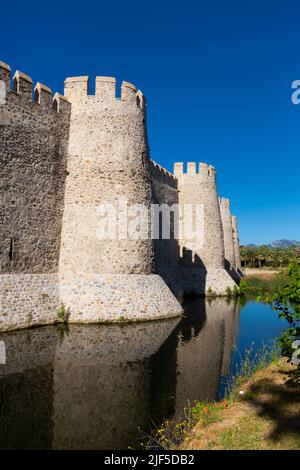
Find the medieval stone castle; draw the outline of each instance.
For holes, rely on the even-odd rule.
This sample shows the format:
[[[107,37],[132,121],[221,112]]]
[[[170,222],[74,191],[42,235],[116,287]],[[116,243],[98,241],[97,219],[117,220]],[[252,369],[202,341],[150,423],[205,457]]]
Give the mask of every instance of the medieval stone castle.
[[[147,137],[145,96],[129,82],[122,82],[120,98],[116,98],[116,80],[111,77],[96,77],[95,95],[89,95],[87,76],[69,78],[65,80],[64,96],[53,94],[48,87],[38,82],[34,88],[31,77],[17,71],[11,79],[11,68],[0,61],[0,82],[5,90],[5,100],[0,106],[1,230],[0,261],[0,330],[5,330],[52,323],[57,320],[58,310],[67,315],[70,322],[87,323],[146,320],[172,317],[182,314],[182,307],[177,299],[188,293],[203,295],[208,292],[223,296],[227,288],[233,289],[240,278],[239,240],[236,217],[231,215],[229,199],[218,199],[216,188],[216,173],[214,167],[204,164],[188,163],[185,170],[183,163],[174,163],[174,176],[150,159]],[[102,202],[116,204],[121,196],[133,204],[145,204],[148,208],[152,204],[203,204],[203,240],[182,238],[159,239],[99,239],[97,232],[99,221],[98,207]]]

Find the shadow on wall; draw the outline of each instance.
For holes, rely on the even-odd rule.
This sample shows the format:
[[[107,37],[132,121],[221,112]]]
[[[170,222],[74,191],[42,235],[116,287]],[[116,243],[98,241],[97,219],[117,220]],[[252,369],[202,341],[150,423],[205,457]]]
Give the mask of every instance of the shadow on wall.
[[[178,253],[177,254],[177,263],[174,267],[174,264],[169,266],[163,265],[158,265],[158,272],[176,297],[181,300],[185,297],[192,296],[202,296],[205,294],[207,285],[207,270],[201,258],[191,250],[183,246],[182,256],[179,255],[179,246],[177,246]]]
[[[233,267],[231,263],[225,258],[224,267],[227,272],[231,277],[238,286],[243,275],[243,273],[237,268]]]

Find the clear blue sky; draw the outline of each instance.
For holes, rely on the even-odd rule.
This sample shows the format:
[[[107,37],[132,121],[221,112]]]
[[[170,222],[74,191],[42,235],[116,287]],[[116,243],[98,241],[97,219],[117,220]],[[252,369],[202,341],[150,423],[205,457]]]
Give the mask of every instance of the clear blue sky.
[[[291,105],[291,82],[300,78],[300,3],[292,0],[214,1],[165,1],[125,0],[79,2],[53,0],[45,2],[15,0],[1,3],[0,59],[30,75],[34,81],[39,81],[51,87],[53,91],[63,91],[63,81],[66,76],[79,75],[111,75],[132,82],[145,93],[148,103],[148,125],[152,158],[172,171],[173,161],[204,161],[217,166],[219,194],[232,199],[232,208],[239,218],[241,243],[265,243],[281,238],[300,239],[300,106]]]

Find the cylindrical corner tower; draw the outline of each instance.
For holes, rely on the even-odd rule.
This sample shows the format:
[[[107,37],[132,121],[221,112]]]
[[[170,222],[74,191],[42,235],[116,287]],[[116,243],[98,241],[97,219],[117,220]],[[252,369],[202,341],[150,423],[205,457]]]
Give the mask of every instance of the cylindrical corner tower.
[[[72,104],[70,130],[68,162],[59,272],[61,296],[62,300],[70,309],[73,320],[89,321],[151,318],[168,316],[181,312],[181,307],[161,279],[154,274],[155,268],[154,240],[128,236],[120,219],[120,198],[122,201],[122,210],[134,204],[141,204],[148,210],[151,202],[151,182],[147,163],[148,149],[146,126],[146,109],[144,95],[128,82],[122,82],[121,98],[116,98],[116,79],[111,77],[96,77],[95,95],[88,95],[88,77],[73,77],[65,80],[65,95]],[[110,228],[103,234],[104,215]]]
[[[229,263],[229,269],[231,265],[234,268],[236,264],[235,259],[234,241],[233,236],[233,230],[231,217],[230,200],[226,198],[220,198],[220,207],[222,222],[224,238],[225,256],[225,262]]]
[[[187,164],[187,172],[184,172],[183,163],[175,163],[174,170],[174,175],[178,179],[179,199],[182,213],[184,213],[186,205],[192,205],[194,212],[198,209],[199,218],[201,223],[193,237],[186,236],[184,227],[186,222],[184,219],[183,230],[183,235],[179,242],[181,254],[181,276],[183,289],[186,293],[193,292],[197,294],[214,293],[219,295],[223,295],[227,287],[234,288],[235,282],[225,269],[224,246],[224,240],[221,215],[218,197],[216,187],[216,173],[215,168],[204,163],[199,163],[199,170],[197,173],[196,163],[191,162]]]
[[[195,214],[196,207],[199,207],[199,214],[202,213],[201,230],[198,238],[197,236],[193,239],[187,238],[185,232],[180,242],[181,252],[183,256],[189,258],[192,264],[201,265],[204,269],[224,267],[224,248],[222,224],[216,188],[216,173],[215,168],[204,163],[199,163],[199,172],[197,173],[195,163],[191,162],[187,164],[187,172],[183,172],[183,163],[175,163],[174,170],[174,174],[178,180],[179,200],[182,210],[188,205],[192,205]]]
[[[236,269],[241,269],[240,249],[239,238],[237,222],[237,217],[233,215],[232,218],[232,228],[234,245],[235,259],[235,265]]]

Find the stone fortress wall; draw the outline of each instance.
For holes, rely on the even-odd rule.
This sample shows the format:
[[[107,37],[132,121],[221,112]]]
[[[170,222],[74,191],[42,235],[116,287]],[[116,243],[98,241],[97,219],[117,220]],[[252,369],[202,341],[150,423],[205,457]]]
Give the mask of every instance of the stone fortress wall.
[[[236,266],[235,257],[234,241],[233,236],[232,219],[230,205],[230,200],[226,198],[220,198],[220,209],[222,221],[223,230],[224,238],[225,258],[225,262],[233,266]]]
[[[56,93],[53,97],[49,88],[38,82],[34,88],[32,79],[21,72],[16,72],[12,78],[10,66],[0,61],[0,79],[5,85],[5,103],[0,104],[0,174],[1,188],[0,235],[0,330],[53,322],[59,302],[57,279],[65,185],[71,104],[62,96]]]
[[[232,215],[232,226],[233,236],[234,246],[235,262],[235,266],[238,271],[242,270],[241,269],[240,249],[239,238],[237,222],[237,217],[234,215]]]
[[[13,78],[13,89],[10,88],[10,67],[0,62],[0,79],[4,80],[6,85],[6,104],[0,107],[0,123],[1,127],[0,138],[1,157],[0,161],[1,177],[1,211],[0,226],[1,236],[0,259],[0,273],[18,272],[23,273],[57,273],[60,245],[61,226],[64,201],[64,188],[71,104],[62,97],[56,94],[53,101],[51,90],[39,83],[34,88],[34,102],[32,98],[33,84],[31,78],[20,72],[16,72]]]
[[[227,287],[233,287],[236,283],[225,268],[226,240],[216,188],[215,168],[201,163],[197,173],[195,163],[189,163],[185,174],[182,163],[175,163],[174,176],[152,160],[149,153],[146,122],[146,101],[144,96],[133,84],[122,82],[120,99],[116,97],[116,79],[111,77],[96,77],[95,95],[89,94],[89,77],[66,78],[64,96],[54,95],[48,87],[39,83],[34,88],[30,77],[17,70],[11,83],[11,67],[0,61],[0,80],[6,89],[6,102],[0,105],[0,157],[2,197],[0,228],[2,233],[0,251],[0,330],[50,323],[56,319],[58,307],[63,304],[71,322],[127,321],[163,318],[181,315],[182,309],[176,298],[190,292],[204,294],[211,289],[221,296]],[[98,206],[104,203],[117,207],[121,197],[130,204],[142,204],[149,209],[152,204],[203,204],[204,235],[201,240],[172,239],[134,239],[126,237],[104,240],[97,235],[102,218]],[[235,255],[238,261],[238,237],[236,220],[229,212],[231,230]],[[232,258],[232,269],[240,267]]]

